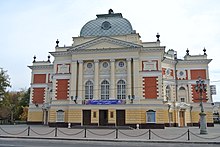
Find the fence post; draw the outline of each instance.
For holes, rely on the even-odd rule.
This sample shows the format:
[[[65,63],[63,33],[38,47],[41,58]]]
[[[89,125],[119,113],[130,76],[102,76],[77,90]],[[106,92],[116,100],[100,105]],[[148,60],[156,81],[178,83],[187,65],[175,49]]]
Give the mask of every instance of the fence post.
[[[188,140],[190,140],[190,133],[189,128],[187,132],[188,132]]]
[[[86,132],[87,134],[86,128],[85,126],[84,131],[84,138],[88,137],[87,136],[87,135]]]
[[[57,137],[57,127],[55,127],[55,137]]]
[[[149,141],[151,138],[151,130],[149,128]]]
[[[116,128],[116,139],[118,139],[118,128]]]
[[[28,126],[28,134],[26,135],[30,136],[30,126]]]

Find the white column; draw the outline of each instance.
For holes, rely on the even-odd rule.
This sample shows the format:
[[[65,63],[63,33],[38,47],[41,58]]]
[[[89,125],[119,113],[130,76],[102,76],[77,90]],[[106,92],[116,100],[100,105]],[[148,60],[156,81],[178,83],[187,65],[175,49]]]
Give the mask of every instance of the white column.
[[[84,61],[80,60],[77,62],[79,63],[79,67],[78,80],[78,100],[82,100],[83,94],[83,62]]]
[[[140,89],[142,92],[142,88],[140,87],[139,86],[139,62],[138,58],[134,58],[133,61],[133,94],[135,97],[135,99],[139,99],[139,97],[140,99],[139,94]]]
[[[94,99],[99,99],[99,60],[94,60],[95,66],[94,81],[94,87],[93,91],[94,95]]]
[[[116,99],[115,94],[116,89],[115,86],[115,59],[110,59],[111,64],[111,68],[110,81],[111,79],[110,84],[110,99]]]
[[[132,93],[132,88],[131,90],[132,86],[131,87],[132,83],[131,76],[132,74],[131,71],[132,73],[131,68],[131,58],[127,58],[126,61],[127,59],[127,96],[130,95],[131,97]]]
[[[70,101],[71,99],[71,95],[74,99],[77,94],[76,90],[77,88],[77,61],[75,60],[74,59],[71,63],[71,71],[70,86],[70,93],[69,91]]]

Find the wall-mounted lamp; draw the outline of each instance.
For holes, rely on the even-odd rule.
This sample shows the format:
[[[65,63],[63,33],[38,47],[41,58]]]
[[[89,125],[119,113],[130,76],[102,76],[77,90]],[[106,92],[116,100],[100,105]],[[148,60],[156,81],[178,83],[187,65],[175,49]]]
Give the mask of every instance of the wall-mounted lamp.
[[[128,99],[129,99],[131,104],[133,104],[133,100],[135,99],[135,95],[130,96],[132,95],[128,95]]]
[[[34,102],[34,104],[37,108],[39,106],[37,102]]]
[[[71,101],[72,99],[76,105],[77,103],[77,98],[79,97],[75,96],[75,99],[72,95],[71,97]]]

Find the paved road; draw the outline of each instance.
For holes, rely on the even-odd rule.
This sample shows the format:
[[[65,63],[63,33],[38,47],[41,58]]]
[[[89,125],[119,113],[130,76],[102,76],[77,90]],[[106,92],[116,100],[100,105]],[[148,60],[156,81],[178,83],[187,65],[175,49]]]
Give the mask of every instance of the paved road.
[[[18,138],[20,139],[12,138],[0,138],[0,147],[165,147],[163,146],[172,147],[215,147],[219,147],[219,144],[210,144],[184,143],[160,143],[154,142],[156,143],[150,142],[121,142],[103,141],[105,142],[97,141],[86,141],[66,140],[51,140],[33,139],[35,140],[29,139],[24,139]]]

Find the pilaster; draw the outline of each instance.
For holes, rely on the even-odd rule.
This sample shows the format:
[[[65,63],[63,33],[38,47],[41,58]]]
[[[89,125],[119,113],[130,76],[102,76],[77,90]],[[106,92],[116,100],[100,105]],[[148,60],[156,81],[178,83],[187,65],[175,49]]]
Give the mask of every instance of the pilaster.
[[[79,100],[82,99],[83,95],[83,62],[84,61],[80,60],[77,62],[79,63],[79,67],[78,80],[78,98]]]
[[[131,97],[132,93],[132,87],[131,84],[132,86],[132,82],[131,75],[132,75],[131,72],[132,72],[131,69],[131,58],[128,58],[126,59],[127,63],[127,93],[126,91],[127,95],[130,95]]]
[[[71,63],[71,69],[69,70],[71,70],[70,74],[71,72],[70,83],[70,95],[69,93],[70,97],[70,101],[71,99],[71,95],[73,97],[77,96],[77,90],[76,92],[77,86],[77,61],[75,60],[74,59]]]
[[[99,60],[94,60],[95,67],[94,80],[94,90],[93,88],[94,92],[94,99],[98,99],[99,97]]]
[[[110,84],[110,99],[116,99],[115,94],[116,89],[115,86],[115,59],[112,59],[110,60],[111,64],[111,68],[110,81],[111,79]]]

